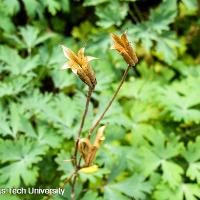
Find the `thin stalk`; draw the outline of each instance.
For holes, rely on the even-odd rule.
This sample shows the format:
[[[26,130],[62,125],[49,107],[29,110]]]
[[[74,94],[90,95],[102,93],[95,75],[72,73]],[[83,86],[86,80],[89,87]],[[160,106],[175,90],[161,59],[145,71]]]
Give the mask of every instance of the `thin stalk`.
[[[105,109],[98,119],[94,125],[90,128],[88,136],[88,139],[90,139],[91,135],[94,130],[98,125],[103,118],[110,107],[115,99],[125,80],[129,70],[131,66],[129,64],[128,66],[124,72],[124,73],[119,84],[119,85],[116,90],[113,96],[109,102],[108,103]],[[76,162],[75,167],[76,165],[76,172],[74,176],[72,181],[71,192],[71,199],[74,200],[75,200],[75,187],[77,179],[78,174],[77,173],[79,168],[80,168],[81,157],[82,158],[81,156],[78,163],[77,162],[77,156],[78,144],[80,137],[81,131],[82,131],[83,124],[81,123],[82,125],[81,125],[79,130],[78,139],[76,143],[75,154],[74,155]],[[85,111],[82,119],[83,123],[86,116],[90,99],[92,91],[89,90],[87,99],[86,104]]]
[[[81,157],[80,158],[79,162],[77,163],[78,144],[80,139],[81,134],[84,124],[86,117],[89,107],[89,105],[92,93],[94,88],[90,88],[90,86],[88,91],[86,103],[85,105],[85,108],[81,121],[78,133],[78,137],[76,141],[75,150],[73,157],[73,158],[75,162],[75,169],[74,176],[72,181],[71,190],[71,199],[74,200],[75,200],[75,187],[77,179],[78,173],[78,171],[80,167]]]
[[[75,150],[73,157],[73,158],[75,162],[75,166],[77,167],[77,159],[78,145],[80,138],[80,137],[84,124],[88,110],[91,97],[93,90],[94,89],[89,87],[88,94],[87,93],[87,98],[85,108],[81,121],[78,133],[78,137],[76,141]]]
[[[135,11],[138,16],[140,20],[141,21],[145,20],[144,19],[141,13],[141,12],[138,7],[136,3],[133,3],[133,8],[134,6]]]
[[[64,189],[65,185],[66,185],[70,182],[72,178],[76,173],[76,171],[72,172],[72,174],[68,177],[66,178],[63,184],[63,185],[59,188]]]
[[[89,140],[91,136],[91,135],[94,130],[98,125],[105,115],[108,110],[112,104],[117,95],[125,80],[129,70],[131,66],[129,64],[128,66],[124,72],[124,73],[118,86],[110,101],[108,103],[105,109],[98,119],[90,129],[89,131],[88,138]]]
[[[75,200],[75,187],[77,179],[78,173],[77,175],[77,170],[74,176],[74,178],[72,182],[71,191],[71,200]]]
[[[64,182],[60,188],[63,189],[64,189],[65,186],[70,182],[72,178],[77,172],[75,171],[73,172],[66,178]],[[49,200],[52,196],[54,194],[50,194],[43,199],[44,200]]]
[[[139,21],[135,15],[132,11],[133,10],[129,9],[128,12],[133,19],[136,23],[139,23]]]

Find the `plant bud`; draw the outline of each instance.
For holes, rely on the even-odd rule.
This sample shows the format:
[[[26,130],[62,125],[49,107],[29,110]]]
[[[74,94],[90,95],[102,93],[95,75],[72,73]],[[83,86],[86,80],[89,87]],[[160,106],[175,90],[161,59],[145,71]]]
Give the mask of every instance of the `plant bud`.
[[[84,53],[84,48],[82,48],[78,51],[77,55],[70,49],[62,45],[63,52],[65,56],[66,57],[70,60],[69,61],[63,65],[62,69],[66,69],[70,68],[79,78],[91,88],[93,89],[97,83],[96,80],[95,74],[91,67],[90,68],[89,62],[95,59],[97,59],[96,58],[89,56],[85,56]]]
[[[122,56],[127,64],[131,66],[135,66],[135,65],[138,61],[138,59],[135,52],[133,48],[128,40],[126,33],[124,33],[120,36],[116,36],[118,35],[112,33],[111,36],[114,42],[114,45],[110,48],[113,49],[114,49],[118,51]]]

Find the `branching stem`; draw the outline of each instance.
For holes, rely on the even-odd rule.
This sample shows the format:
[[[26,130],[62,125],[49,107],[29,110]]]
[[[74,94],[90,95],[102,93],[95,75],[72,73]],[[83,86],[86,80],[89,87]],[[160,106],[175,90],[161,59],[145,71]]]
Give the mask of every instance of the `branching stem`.
[[[134,6],[135,11],[138,16],[141,22],[142,21],[144,20],[140,10],[139,9],[136,3],[133,3],[133,8]]]
[[[77,157],[78,149],[78,144],[80,139],[81,133],[83,128],[87,113],[88,113],[89,105],[92,93],[94,89],[89,87],[88,94],[87,93],[87,98],[85,106],[85,108],[81,121],[78,133],[78,136],[76,141],[74,154],[73,156],[75,167],[74,177],[73,178],[71,188],[71,199],[74,200],[75,198],[75,187],[78,174],[78,171],[80,167],[80,165],[81,158],[80,158],[79,162]]]
[[[105,115],[108,110],[112,104],[117,95],[125,80],[129,70],[131,66],[129,64],[128,66],[124,72],[124,73],[118,86],[110,101],[108,103],[105,109],[98,119],[90,129],[89,131],[88,138],[89,140],[94,130],[98,125]]]
[[[82,156],[79,158],[79,162],[77,157],[78,149],[78,145],[83,127],[88,110],[92,92],[93,92],[93,89],[89,88],[85,108],[85,110],[82,117],[78,133],[78,136],[76,142],[75,151],[73,156],[75,168],[75,170],[69,178],[65,181],[64,186],[70,181],[71,183],[71,200],[75,200],[75,187],[78,175],[78,172],[81,167],[80,165]],[[99,124],[112,104],[116,97],[123,84],[125,80],[129,70],[131,66],[129,64],[128,66],[124,72],[124,73],[118,86],[110,101],[108,103],[103,112],[98,119],[90,129],[88,134],[88,138],[89,140],[94,130]]]
[[[78,170],[76,170],[75,173],[72,183],[71,188],[71,200],[75,200],[75,186],[78,174]]]
[[[78,133],[78,136],[76,142],[74,154],[73,158],[75,163],[75,167],[77,168],[77,159],[78,145],[80,138],[80,137],[84,124],[88,110],[91,97],[93,90],[94,89],[89,87],[87,98],[85,108],[81,121]]]

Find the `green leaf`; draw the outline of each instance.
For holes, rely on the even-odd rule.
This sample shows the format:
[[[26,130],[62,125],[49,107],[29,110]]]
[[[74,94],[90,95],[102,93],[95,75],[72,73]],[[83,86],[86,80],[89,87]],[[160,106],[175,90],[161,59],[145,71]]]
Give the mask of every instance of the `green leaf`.
[[[132,118],[133,122],[138,123],[143,122],[147,122],[151,120],[157,119],[159,116],[159,112],[157,108],[153,106],[148,103],[145,103],[140,101],[136,101],[134,100],[130,110],[131,120]]]
[[[10,127],[9,120],[9,116],[8,111],[5,107],[3,103],[3,102],[0,101],[0,114],[1,112],[0,119],[1,123],[0,124],[0,133],[2,136],[11,135],[12,135],[12,131]]]
[[[62,174],[61,179],[63,179],[63,180],[71,175],[71,174],[74,170],[72,163],[70,159],[71,159],[71,156],[68,154],[70,153],[63,150],[61,150],[61,151],[55,159],[56,163],[59,165],[58,170],[63,172],[63,176]]]
[[[9,15],[13,15],[17,13],[20,9],[20,3],[16,0],[4,0],[3,3],[3,4],[5,7],[6,13]]]
[[[180,166],[172,162],[167,161],[163,161],[165,162],[162,162],[163,176],[163,180],[168,183],[169,183],[169,185],[173,188],[174,188],[180,184],[182,180],[181,174],[182,175],[184,171],[183,170]]]
[[[61,9],[65,12],[69,12],[70,10],[70,0],[61,0]]]
[[[105,187],[104,198],[106,200],[114,199],[121,200],[129,200],[129,198],[119,192],[114,189],[112,189],[112,187],[107,186]]]
[[[177,55],[176,48],[179,47],[180,47],[180,43],[177,40],[174,34],[171,32],[166,31],[166,32],[161,35],[156,37],[157,44],[156,47],[156,51],[155,55],[157,55],[160,59],[165,61],[169,64],[173,64],[171,63],[176,59]]]
[[[21,179],[23,181],[25,185],[34,185],[36,181],[38,174],[38,168],[32,164],[38,163],[42,158],[40,157],[45,153],[46,147],[44,146],[39,145],[36,143],[32,141],[26,140],[22,137],[20,139],[15,141],[16,142],[9,140],[0,140],[0,155],[1,163],[5,163],[7,165],[4,165],[1,169],[0,174],[0,178],[3,184],[7,186],[8,187],[19,187],[21,183]],[[15,174],[15,176],[12,175]]]
[[[14,104],[11,104],[10,111],[11,113],[10,118],[12,130],[12,135],[15,139],[17,134],[17,133],[20,129],[20,123],[19,110],[17,108],[16,104],[12,103]]]
[[[14,31],[15,31],[15,27],[12,21],[9,17],[4,15],[1,13],[0,14],[0,28],[4,31],[10,33]]]
[[[200,184],[200,162],[193,162],[195,163],[190,163],[186,173],[187,177],[188,177],[192,180],[195,181],[193,180],[197,180],[197,183]]]
[[[5,65],[6,66],[2,69],[5,71],[11,72],[14,75],[27,75],[32,74],[27,72],[29,72],[36,68],[39,64],[39,57],[38,55],[30,57],[24,58],[20,57],[18,53],[15,49],[11,49],[10,47],[1,45],[0,48],[0,61],[2,61]],[[13,58],[16,61],[14,62],[13,63]],[[12,59],[9,58],[12,57]]]
[[[28,120],[28,119],[23,116],[20,109],[20,106],[16,104],[12,103],[11,102],[10,111],[10,124],[12,128],[12,135],[15,139],[16,137],[18,132],[21,131],[25,133],[27,137],[28,136],[34,138],[36,135],[33,129],[31,124]]]
[[[157,189],[154,194],[155,199],[166,200],[170,199],[171,200],[184,200],[182,199],[189,200],[197,200],[200,196],[200,189],[199,185],[195,184],[181,184],[175,189],[174,190],[169,188],[167,185],[163,184],[162,184],[158,186]]]
[[[120,156],[116,159],[115,160],[112,166],[111,171],[111,172],[108,177],[108,181],[110,182],[112,181],[118,176],[125,170],[127,166],[126,159],[125,160],[123,153],[122,155],[118,155]],[[120,163],[116,163],[118,159],[119,161],[120,159]]]
[[[21,114],[19,115],[20,121],[20,131],[24,132],[26,135],[27,136],[31,138],[37,137],[36,136],[36,134],[31,124],[28,119]]]
[[[23,112],[26,113],[27,117],[30,118],[32,116],[37,116],[39,117],[44,108],[48,106],[52,98],[52,95],[48,93],[43,93],[45,94],[40,93],[38,89],[34,89],[36,90],[27,90],[26,92],[26,96],[24,96],[20,99],[21,105],[22,103]]]
[[[22,38],[22,40],[30,55],[32,48],[48,39],[53,36],[52,35],[51,33],[46,33],[41,35],[40,32],[40,30],[35,27],[29,25],[25,27],[21,27],[20,30],[20,34]]]
[[[189,165],[188,170],[187,168],[186,174],[191,180],[195,180],[196,179],[199,184],[200,182],[200,150],[200,137],[197,137],[195,142],[190,141],[187,146],[187,148],[183,153],[184,158],[188,161]]]
[[[187,147],[187,148],[183,153],[184,158],[190,163],[196,162],[196,161],[200,160],[200,136],[197,137],[195,142],[189,141]]]
[[[183,195],[180,188],[178,188],[174,189],[174,190],[170,188],[167,184],[162,183],[157,186],[156,190],[153,195],[155,199],[166,200],[183,200]]]
[[[47,7],[49,12],[53,15],[55,15],[57,12],[58,11],[62,8],[61,7],[60,3],[59,3],[55,0],[49,0],[51,1],[47,0],[44,0],[42,3]]]
[[[71,99],[71,98],[64,95],[65,94],[60,93],[55,100],[55,104],[54,105],[58,114],[59,112],[62,119],[63,123],[64,121],[68,127],[72,127],[74,121],[79,114],[79,111],[77,107],[78,105],[75,104],[74,99]],[[67,109],[67,113],[66,111]]]
[[[152,28],[158,32],[159,33],[160,33],[164,30],[168,30],[169,29],[168,25],[173,22],[177,14],[177,5],[176,1],[168,0],[163,0],[161,4],[155,9],[151,11],[150,17],[150,21],[152,21]]]
[[[147,146],[149,150],[156,153],[159,157],[165,159],[169,159],[174,157],[180,154],[184,150],[184,146],[182,142],[179,142],[179,137],[175,136],[174,134],[170,134],[167,136],[166,136],[160,131],[156,129],[156,130],[150,134],[145,135],[145,138],[150,142],[148,146]]]
[[[144,177],[141,176],[137,174],[133,175],[133,176],[111,186],[110,187],[127,195],[131,197],[134,197],[136,200],[145,199],[147,194],[149,194],[151,192],[152,188],[151,184],[147,181],[145,181]]]
[[[22,76],[17,76],[19,77],[12,77],[12,79],[11,80],[7,80],[3,82],[0,83],[0,97],[9,96],[14,96],[19,93],[24,91],[28,88],[28,84],[32,78],[33,77],[26,77],[26,78]]]
[[[183,188],[183,192],[186,200],[198,200],[200,197],[200,186],[196,184],[184,184],[182,190]]]
[[[130,127],[131,125],[131,121],[123,112],[121,105],[120,106],[119,102],[115,101],[110,108],[106,114],[106,116],[102,119],[102,123],[106,124],[107,123],[120,125]],[[103,111],[104,110],[107,103],[111,97],[111,96],[110,92],[107,93],[105,92],[103,93],[96,98],[102,103],[99,106],[98,110],[98,114],[95,117],[94,121],[98,119],[99,116]]]
[[[198,89],[197,90],[197,86],[200,81],[198,78],[190,77],[189,77],[185,80],[183,80],[179,82],[175,82],[172,86],[168,87],[167,87],[163,90],[161,90],[161,95],[159,98],[160,103],[161,103],[166,111],[168,111],[175,121],[181,121],[199,123],[200,121],[200,111],[194,107],[200,104],[199,96],[200,98],[200,93]]]
[[[75,84],[75,78],[74,74],[70,73],[72,72],[66,71],[59,71],[56,69],[52,71],[51,74],[53,80],[56,88],[64,89],[65,87],[69,87]]]
[[[103,27],[103,28],[107,28],[113,25],[115,25],[119,26],[122,24],[122,20],[124,19],[127,14],[128,7],[126,3],[121,3],[117,1],[103,5],[100,5],[96,7],[95,13],[99,18],[101,20],[97,21],[97,25]]]
[[[109,2],[109,0],[84,0],[84,4],[82,5],[87,6],[95,6],[99,4],[106,3],[104,2]]]
[[[170,27],[169,26],[174,20],[177,14],[177,5],[176,1],[168,0],[163,0],[163,2],[155,9],[151,11],[148,21],[145,21],[133,26],[134,25],[130,26],[130,33],[135,40],[140,41],[141,41],[146,50],[151,51],[149,50],[153,47],[153,43],[155,42],[156,52],[157,56],[169,64],[172,64],[172,60],[173,62],[177,56],[176,53],[176,48],[179,47],[179,43],[176,38],[174,33],[171,31],[169,31]]]
[[[4,195],[0,195],[0,200],[6,200],[4,199],[15,200],[19,200],[21,199],[17,196],[16,196],[9,194],[2,194]]]
[[[3,111],[5,112],[1,111],[0,120],[1,121],[0,126],[0,134],[4,136],[8,135],[12,135],[12,131],[9,125],[8,118],[8,116],[5,111]]]
[[[143,103],[143,101],[148,102],[152,102],[153,97],[156,95],[156,90],[158,87],[158,83],[154,81],[153,82],[151,77],[150,80],[151,81],[141,80],[142,79],[132,80],[131,81],[124,83],[124,84],[121,90],[120,89],[119,97],[124,97],[132,99],[141,100]],[[149,75],[150,73],[150,71],[149,70],[145,72]]]
[[[39,34],[39,30],[32,26],[28,26],[26,27],[21,27],[20,30],[20,35],[21,35],[26,46],[29,51],[31,51],[32,47],[34,47]]]
[[[148,176],[160,166],[162,167],[163,174],[162,175],[163,180],[165,181],[173,188],[179,184],[180,184],[181,180],[181,176],[183,173],[183,169],[177,164],[173,162],[167,161],[170,159],[180,154],[184,150],[183,145],[183,144],[178,142],[178,138],[173,135],[173,134],[167,137],[163,134],[160,132],[155,131],[150,134],[145,135],[145,137],[149,140],[150,144],[146,144],[145,146],[141,148],[141,154],[143,158],[141,162],[144,166],[142,169],[141,173],[145,175],[146,176]]]
[[[106,74],[104,70],[101,70],[97,75],[97,80],[102,80],[101,82],[99,81],[96,87],[95,91],[100,91],[98,92],[104,91],[110,88],[110,86],[114,78],[113,74],[109,73],[111,72],[106,72]]]
[[[98,198],[98,194],[97,193],[92,191],[88,191],[83,197],[83,198],[80,199],[83,200],[95,200],[93,199],[97,200],[100,200],[100,198]]]
[[[81,93],[77,93],[72,100],[71,98],[70,98],[61,93],[59,95],[55,97],[53,102],[49,105],[38,106],[36,102],[36,108],[38,108],[38,112],[40,109],[40,114],[39,118],[46,119],[50,120],[56,128],[59,128],[59,132],[64,136],[68,138],[72,137],[73,135],[74,137],[77,132],[79,127],[78,121],[79,121],[81,117],[80,113],[84,113],[83,112],[84,107],[82,102],[86,101],[86,97]],[[86,121],[85,126],[88,126],[92,116],[92,111],[90,105],[89,111],[88,118]]]
[[[39,10],[41,13],[41,7],[40,3],[36,0],[26,1],[28,0],[23,0],[23,1],[25,8],[26,11],[29,17],[35,17],[36,14]]]
[[[18,64],[21,60],[21,59],[16,49],[11,48],[5,45],[0,45],[0,61],[1,61],[6,64],[8,64],[8,65],[13,67],[13,64]],[[15,60],[15,63],[13,63],[13,60]],[[12,58],[12,59],[9,58],[13,57]]]
[[[182,0],[182,1],[187,8],[188,9],[193,11],[197,11],[198,7],[198,1],[196,0]]]
[[[39,144],[43,145],[47,145],[53,148],[57,148],[61,146],[60,145],[63,139],[64,138],[53,129],[52,128],[47,126],[47,125],[42,123],[38,123],[37,131],[37,135],[36,138]]]

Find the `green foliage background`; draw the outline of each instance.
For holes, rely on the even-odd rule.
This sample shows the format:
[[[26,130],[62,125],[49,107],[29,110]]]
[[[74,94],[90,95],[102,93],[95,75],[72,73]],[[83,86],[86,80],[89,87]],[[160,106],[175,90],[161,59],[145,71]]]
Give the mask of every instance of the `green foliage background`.
[[[70,158],[84,106],[88,88],[69,71],[61,71],[60,68],[65,60],[59,44],[63,44],[77,51],[80,47],[86,46],[86,54],[100,58],[91,64],[96,73],[98,84],[92,96],[92,102],[84,129],[84,134],[104,108],[117,85],[126,65],[120,56],[114,51],[109,50],[111,40],[108,33],[113,32],[120,33],[127,30],[129,39],[134,42],[137,54],[140,61],[135,70],[130,70],[128,78],[116,100],[101,124],[109,122],[106,132],[106,140],[98,154],[96,162],[100,168],[95,174],[87,174],[81,173],[76,189],[78,199],[87,200],[126,200],[130,199],[139,200],[197,200],[200,196],[200,63],[200,56],[199,52],[200,42],[200,12],[198,2],[194,0],[153,0],[87,0],[81,1],[59,0],[0,0],[0,175],[0,184],[1,188],[15,187],[58,188],[73,169],[72,165],[62,161]],[[37,199],[42,199],[44,196],[32,196],[0,195],[0,200]],[[69,199],[70,195],[70,187],[66,185],[64,197],[56,195],[50,199],[56,200]]]

